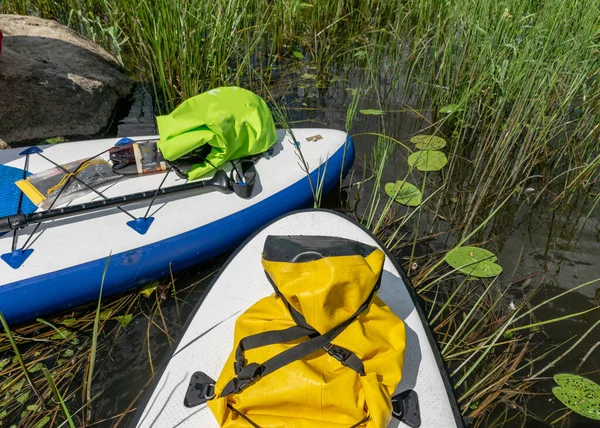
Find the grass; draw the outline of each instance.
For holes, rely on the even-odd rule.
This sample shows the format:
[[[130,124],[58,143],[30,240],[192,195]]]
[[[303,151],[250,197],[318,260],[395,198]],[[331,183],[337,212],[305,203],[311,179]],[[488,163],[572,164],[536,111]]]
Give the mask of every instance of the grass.
[[[214,86],[237,84],[253,89],[275,103],[277,120],[288,127],[297,123],[286,115],[312,107],[280,102],[294,97],[299,81],[323,101],[337,85],[353,90],[341,104],[348,106],[344,122],[359,144],[372,144],[372,152],[352,174],[346,189],[355,200],[346,209],[383,239],[404,263],[427,310],[460,397],[461,410],[478,426],[502,425],[509,420],[539,418],[527,409],[528,398],[535,395],[536,382],[562,360],[580,352],[583,338],[595,333],[595,325],[567,343],[546,346],[543,331],[574,319],[597,315],[595,308],[539,320],[537,313],[560,297],[543,297],[545,270],[517,279],[472,280],[446,266],[445,252],[464,243],[485,246],[494,244],[493,226],[526,202],[531,188],[538,192],[535,200],[551,197],[555,209],[586,199],[590,218],[600,199],[597,187],[600,168],[600,4],[595,1],[388,0],[330,1],[193,0],[182,2],[163,0],[18,0],[0,5],[0,11],[26,13],[56,19],[107,47],[140,81],[149,82],[161,112],[169,112],[181,101]],[[11,359],[3,369],[16,380],[0,377],[0,391],[13,391],[2,405],[13,416],[24,410],[17,398],[44,380],[38,375],[25,385],[29,367],[33,367],[44,357],[56,361],[49,373],[68,409],[40,407],[20,416],[25,423],[50,417],[46,424],[71,415],[77,425],[90,400],[93,365],[89,347],[111,346],[103,340],[92,346],[92,337],[100,337],[108,322],[88,311],[77,318],[74,329],[60,318],[18,329],[13,336],[14,346],[25,347],[22,364]],[[450,163],[441,171],[424,174],[405,164],[405,158],[415,150],[393,123],[406,113],[418,117],[423,126],[413,132],[443,136],[450,143],[444,150]],[[404,208],[383,192],[389,170],[398,170],[398,179],[416,184],[424,196],[418,207]],[[134,315],[147,320],[146,349],[151,370],[154,364],[150,343],[153,330],[172,339],[159,302]],[[141,297],[136,293],[102,305],[102,313],[130,315]],[[376,130],[355,129],[360,108],[368,100],[364,107],[384,112],[375,116]],[[425,252],[418,248],[434,240],[446,247]],[[15,348],[1,336],[0,352],[15,352]],[[73,364],[60,363],[67,348],[72,351]],[[319,183],[311,183],[314,199],[320,202]],[[87,395],[80,388],[87,372]],[[516,305],[509,305],[514,294],[522,297]]]

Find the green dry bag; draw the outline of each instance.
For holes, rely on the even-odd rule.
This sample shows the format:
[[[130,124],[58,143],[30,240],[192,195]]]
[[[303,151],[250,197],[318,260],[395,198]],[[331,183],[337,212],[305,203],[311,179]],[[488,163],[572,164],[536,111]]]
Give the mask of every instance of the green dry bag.
[[[157,121],[160,138],[158,145],[165,159],[174,161],[208,143],[212,147],[204,162],[192,166],[188,173],[188,179],[193,180],[199,178],[227,161],[261,153],[269,149],[277,141],[276,131],[272,115],[264,100],[250,91],[237,87],[216,88],[186,100],[168,115],[158,116]]]

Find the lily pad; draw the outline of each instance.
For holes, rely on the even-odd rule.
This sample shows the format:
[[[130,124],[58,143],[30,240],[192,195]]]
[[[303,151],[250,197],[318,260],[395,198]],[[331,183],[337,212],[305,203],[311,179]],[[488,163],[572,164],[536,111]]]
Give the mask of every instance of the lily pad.
[[[466,275],[481,278],[490,277],[494,277],[498,275],[502,272],[502,267],[496,263],[497,257],[490,251],[477,247],[465,246],[456,248],[447,253],[444,259],[449,265]]]
[[[361,114],[366,115],[383,115],[384,113],[384,111],[376,109],[361,109],[363,110],[359,110]]]
[[[437,171],[441,169],[446,165],[448,161],[446,156],[443,152],[435,150],[421,150],[413,153],[408,157],[407,161],[409,165],[414,167],[420,171],[424,172],[429,171]]]
[[[572,374],[557,374],[553,378],[559,386],[552,388],[553,394],[567,407],[577,413],[588,418],[600,421],[600,385],[584,377]]]
[[[410,140],[418,149],[425,150],[439,150],[447,145],[446,140],[440,137],[432,135],[418,135],[411,138]]]
[[[395,199],[395,201],[401,204],[409,206],[419,206],[422,201],[422,196],[421,192],[417,187],[410,183],[403,181],[397,181],[394,183],[390,182],[385,184],[385,191],[387,195]]]

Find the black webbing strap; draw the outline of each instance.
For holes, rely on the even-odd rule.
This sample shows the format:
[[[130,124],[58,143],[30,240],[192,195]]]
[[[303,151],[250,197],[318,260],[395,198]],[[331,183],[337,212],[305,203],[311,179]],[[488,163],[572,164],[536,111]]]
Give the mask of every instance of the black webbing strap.
[[[303,327],[313,329],[306,321],[303,315],[294,308],[287,300],[280,291],[275,283],[267,272],[265,272],[268,280],[272,286],[277,296],[282,299],[290,314],[292,318],[296,324]]]
[[[346,320],[322,335],[316,336],[289,349],[269,359],[262,364],[254,363],[241,367],[238,374],[225,385],[219,396],[222,397],[241,391],[251,383],[257,379],[267,375],[293,362],[304,358],[322,348],[326,349],[335,338],[367,308],[375,295],[380,285],[380,279],[378,281],[364,303],[357,309],[353,315]],[[284,301],[286,299],[280,296]]]
[[[314,329],[310,329],[297,325],[287,329],[268,331],[245,337],[241,339],[235,353],[236,361],[234,364],[234,368],[236,375],[242,370],[245,364],[244,353],[245,351],[262,347],[278,343],[284,343],[304,337],[310,336],[318,333]]]

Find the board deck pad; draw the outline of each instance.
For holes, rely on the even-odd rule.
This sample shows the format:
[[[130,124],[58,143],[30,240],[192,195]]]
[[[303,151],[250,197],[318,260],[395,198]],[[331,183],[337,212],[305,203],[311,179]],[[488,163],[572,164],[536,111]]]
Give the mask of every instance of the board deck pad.
[[[35,212],[37,206],[30,201],[27,197],[21,195],[21,191],[14,183],[30,175],[32,175],[20,168],[0,164],[0,217],[8,216],[20,213],[30,213]],[[19,199],[22,198],[21,203],[21,209],[19,213]]]
[[[261,264],[261,255],[267,235],[305,235],[342,237],[384,249],[370,233],[357,224],[340,214],[324,210],[309,210],[288,214],[257,232],[229,259],[194,310],[182,332],[178,343],[140,402],[132,425],[139,427],[219,427],[207,405],[190,408],[184,407],[184,399],[191,376],[198,371],[204,372],[213,379],[217,379],[227,358],[233,347],[234,328],[237,317],[258,300],[273,293],[273,289],[267,280]],[[406,348],[402,379],[395,393],[412,390],[418,393],[423,428],[447,428],[464,426],[443,363],[421,309],[416,306],[404,275],[387,252],[379,296],[406,324]],[[388,427],[406,426],[395,418]]]

